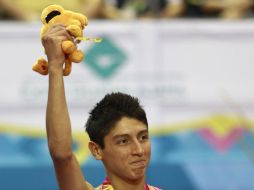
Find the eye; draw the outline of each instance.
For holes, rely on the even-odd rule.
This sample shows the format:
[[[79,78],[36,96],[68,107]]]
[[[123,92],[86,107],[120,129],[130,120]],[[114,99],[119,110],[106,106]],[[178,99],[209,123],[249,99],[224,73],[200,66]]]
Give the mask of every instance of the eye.
[[[54,10],[52,11],[47,15],[45,19],[47,23],[56,16],[61,14],[58,10]]]
[[[124,145],[128,143],[129,141],[126,137],[125,139],[121,139],[117,141],[117,144],[122,145]]]
[[[141,135],[139,139],[141,140],[139,141],[145,141],[149,139],[149,135],[148,134],[144,134],[142,135]]]

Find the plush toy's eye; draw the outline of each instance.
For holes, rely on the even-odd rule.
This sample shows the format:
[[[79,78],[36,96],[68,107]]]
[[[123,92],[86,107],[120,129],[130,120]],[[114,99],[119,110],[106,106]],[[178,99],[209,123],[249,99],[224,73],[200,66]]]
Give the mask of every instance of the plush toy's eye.
[[[45,19],[47,23],[53,18],[56,16],[61,14],[59,11],[55,10],[52,11],[47,15]]]

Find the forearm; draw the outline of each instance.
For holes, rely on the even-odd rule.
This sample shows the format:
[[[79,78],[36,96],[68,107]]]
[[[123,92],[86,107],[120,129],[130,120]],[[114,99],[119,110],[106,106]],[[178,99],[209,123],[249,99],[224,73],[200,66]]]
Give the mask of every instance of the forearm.
[[[67,158],[72,155],[72,149],[71,124],[70,120],[65,96],[64,83],[62,74],[62,70],[58,70],[54,71],[50,71],[49,76],[49,87],[47,108],[46,115],[46,125],[48,141],[48,144],[51,156],[54,158],[58,158],[62,159]]]

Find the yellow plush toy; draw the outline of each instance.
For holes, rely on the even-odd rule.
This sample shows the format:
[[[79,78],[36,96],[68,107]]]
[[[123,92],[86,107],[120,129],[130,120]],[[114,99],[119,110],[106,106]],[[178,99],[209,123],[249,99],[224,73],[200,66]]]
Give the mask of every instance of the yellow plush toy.
[[[40,35],[42,37],[53,24],[63,24],[71,35],[75,38],[82,38],[83,34],[83,30],[84,28],[88,23],[87,17],[82,14],[66,10],[62,7],[58,5],[50,5],[43,10],[41,16],[41,20],[43,24]],[[63,69],[63,75],[66,76],[70,74],[72,65],[72,62],[78,63],[82,61],[84,55],[82,51],[78,50],[76,44],[71,41],[65,41],[63,42],[62,43],[62,49],[66,56],[65,63],[65,65]],[[48,62],[43,58],[39,58],[35,64],[32,69],[37,72],[43,75],[47,75],[48,73]]]

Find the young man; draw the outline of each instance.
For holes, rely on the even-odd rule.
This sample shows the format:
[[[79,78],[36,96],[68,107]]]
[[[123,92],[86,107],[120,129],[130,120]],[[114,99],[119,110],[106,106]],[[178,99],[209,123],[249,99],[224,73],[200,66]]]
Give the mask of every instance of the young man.
[[[72,144],[71,125],[65,96],[63,76],[63,65],[65,58],[61,48],[62,41],[67,40],[73,40],[66,30],[63,25],[55,25],[42,37],[42,43],[45,49],[49,64],[49,83],[48,100],[46,116],[46,124],[48,143],[50,154],[52,158],[58,183],[61,190],[92,190],[96,189],[135,190],[154,190],[158,188],[147,185],[145,174],[150,158],[150,142],[148,132],[148,126],[145,112],[140,106],[136,99],[128,95],[120,93],[113,93],[105,96],[95,107],[91,112],[86,125],[86,129],[90,137],[89,148],[92,154],[97,160],[101,160],[105,166],[107,177],[101,186],[95,188],[84,179],[82,171],[76,158],[72,151]]]

